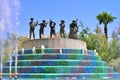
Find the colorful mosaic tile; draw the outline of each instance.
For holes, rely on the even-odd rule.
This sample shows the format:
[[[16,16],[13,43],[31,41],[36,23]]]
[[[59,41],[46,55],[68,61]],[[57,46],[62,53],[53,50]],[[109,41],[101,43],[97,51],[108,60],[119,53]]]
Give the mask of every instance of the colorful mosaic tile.
[[[34,54],[33,55],[32,49],[26,50],[25,49],[23,55],[21,50],[20,52],[19,50],[18,55],[18,65],[17,70],[18,74],[18,78],[25,78],[23,79],[36,78],[45,79],[54,78],[52,79],[58,78],[62,80],[64,80],[67,78],[71,79],[74,78],[79,79],[88,78],[101,78],[105,77],[116,78],[120,78],[119,73],[115,72],[113,67],[108,67],[108,66],[107,62],[102,61],[100,56],[96,56],[94,52],[95,51],[90,50],[76,49],[59,49],[45,48],[42,54],[42,49],[36,49]],[[8,77],[9,75],[9,63],[7,60],[5,63],[4,61],[3,76],[4,77]],[[12,68],[12,73],[15,73],[15,64],[14,59],[15,61],[15,57],[13,57]],[[12,76],[14,76],[13,74]],[[60,51],[61,50],[63,51]]]

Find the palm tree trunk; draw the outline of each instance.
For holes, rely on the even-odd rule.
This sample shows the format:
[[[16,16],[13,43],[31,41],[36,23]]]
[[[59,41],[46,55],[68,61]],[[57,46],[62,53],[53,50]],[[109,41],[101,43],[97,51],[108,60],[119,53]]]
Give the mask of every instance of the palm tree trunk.
[[[105,23],[104,28],[105,37],[108,39],[107,28],[107,23],[106,25]]]

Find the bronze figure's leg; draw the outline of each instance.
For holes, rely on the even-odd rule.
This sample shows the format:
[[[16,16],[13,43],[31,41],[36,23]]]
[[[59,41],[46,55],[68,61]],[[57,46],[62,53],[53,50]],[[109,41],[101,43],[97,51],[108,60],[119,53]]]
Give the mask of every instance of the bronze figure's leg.
[[[29,37],[31,40],[31,29],[30,31]]]
[[[33,30],[33,37],[35,40],[35,34]]]
[[[39,30],[39,37],[41,40],[41,30]]]

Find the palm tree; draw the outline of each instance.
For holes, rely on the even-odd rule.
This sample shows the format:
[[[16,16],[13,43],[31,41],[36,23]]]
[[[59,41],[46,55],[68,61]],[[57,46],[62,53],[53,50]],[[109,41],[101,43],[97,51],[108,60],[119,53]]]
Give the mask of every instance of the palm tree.
[[[99,20],[99,24],[102,24],[103,22],[104,26],[104,31],[106,38],[108,38],[107,29],[108,22],[109,23],[113,22],[113,20],[117,18],[113,16],[112,15],[107,13],[108,12],[103,12],[100,14],[98,14],[96,18]]]

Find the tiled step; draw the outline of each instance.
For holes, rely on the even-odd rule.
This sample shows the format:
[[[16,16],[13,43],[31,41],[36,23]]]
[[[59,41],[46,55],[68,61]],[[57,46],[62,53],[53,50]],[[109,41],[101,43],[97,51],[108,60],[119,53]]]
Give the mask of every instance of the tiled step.
[[[31,77],[32,79],[35,78],[45,79],[47,80],[51,78],[55,79],[66,80],[66,79],[69,80],[72,78],[75,78],[72,80],[80,80],[85,78],[89,79],[96,78],[101,78],[106,77],[110,79],[115,78],[119,78],[119,73],[114,72],[114,68],[112,67],[108,67],[108,66],[107,62],[101,61],[101,60],[100,56],[95,56],[95,55],[94,51],[89,50],[77,49],[58,49],[46,48],[42,51],[44,52],[43,54],[41,49],[36,49],[34,54],[32,50],[33,49],[27,50],[26,49],[22,55],[22,51],[19,51],[18,54],[18,67],[17,65],[18,78],[30,79]],[[9,76],[9,62],[5,61],[7,62],[4,62],[3,75],[5,78]],[[13,59],[12,65],[12,73],[16,72],[15,71],[15,63]],[[15,59],[14,57],[12,58]]]
[[[70,59],[66,60],[61,59],[63,60],[58,59],[60,60],[54,60],[56,59],[52,60],[47,60],[41,59],[43,60],[19,60],[18,62],[18,66],[102,66],[100,67],[104,66],[108,66],[107,62],[102,61],[90,60],[68,60]],[[7,63],[4,63],[5,66],[9,66],[9,62],[5,62]],[[14,66],[15,62],[14,64],[14,61],[12,65]]]
[[[22,55],[22,54],[18,56],[18,60],[28,60],[41,59],[70,59],[83,60],[101,60],[100,56],[91,55],[77,54],[26,54]]]
[[[94,66],[18,66],[18,73],[109,73],[114,72],[114,71],[113,67],[108,67]],[[8,73],[9,71],[9,67],[4,67],[3,71],[4,73]],[[13,71],[11,72],[14,72],[14,66],[12,69]]]
[[[53,53],[51,54],[55,53],[59,53],[59,55],[62,51],[63,54],[72,54],[70,53],[79,54],[85,54],[94,55],[95,54],[92,50],[88,50],[78,49],[57,49],[49,48],[45,48],[43,51],[45,54],[48,53]],[[23,51],[19,51],[18,54],[32,54],[33,53],[32,49],[28,49],[30,50],[24,50],[24,53],[21,52]],[[42,52],[42,51],[41,47],[40,49],[36,49],[35,51],[37,54],[41,54]]]
[[[42,73],[18,73],[18,80],[20,78],[24,79],[25,78],[27,80],[27,79],[31,79],[36,78],[40,80],[44,79],[47,80],[51,79],[56,80],[60,80],[58,79],[63,80],[79,80],[77,79],[84,80],[94,80],[92,79],[97,80],[102,80],[102,79],[106,80],[110,79],[108,80],[115,80],[120,78],[119,73],[115,72],[113,73],[44,73],[46,74]],[[3,75],[4,78],[8,78],[9,76],[8,72],[7,75],[5,72]],[[13,77],[15,76],[13,75],[12,75]]]

